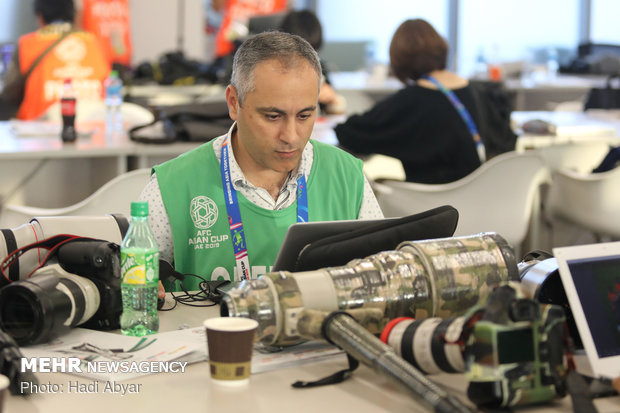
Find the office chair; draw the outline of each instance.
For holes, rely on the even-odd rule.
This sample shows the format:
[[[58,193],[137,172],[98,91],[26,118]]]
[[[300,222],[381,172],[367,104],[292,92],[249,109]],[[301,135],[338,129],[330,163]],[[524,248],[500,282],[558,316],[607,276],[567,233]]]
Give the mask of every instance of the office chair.
[[[529,232],[528,247],[539,248],[540,186],[550,182],[550,173],[543,160],[536,155],[507,152],[491,159],[467,176],[454,182],[443,184],[424,184],[386,180],[372,183],[380,206],[386,218],[408,215],[442,205],[451,205],[459,211],[459,223],[454,236],[466,235],[489,231],[497,232],[506,239],[515,250],[518,259],[524,241]]]
[[[44,208],[7,204],[0,211],[0,228],[13,228],[30,221],[33,217],[48,216],[79,216],[102,215],[114,213],[130,217],[130,202],[137,200],[142,190],[147,183],[151,172],[150,167],[131,171],[118,176],[109,181],[85,199],[73,205],[60,208]]]
[[[597,166],[598,166],[608,152],[610,147],[609,143],[595,140],[587,141],[560,143],[528,150],[524,152],[535,154],[541,157],[552,172],[558,170],[566,169],[582,173],[589,173]]]
[[[555,171],[553,175],[553,182],[547,198],[547,215],[553,221],[557,219],[577,226],[592,233],[597,241],[601,241],[605,236],[620,240],[620,196],[619,192],[620,186],[620,166],[609,171],[600,173],[581,173],[565,169]]]

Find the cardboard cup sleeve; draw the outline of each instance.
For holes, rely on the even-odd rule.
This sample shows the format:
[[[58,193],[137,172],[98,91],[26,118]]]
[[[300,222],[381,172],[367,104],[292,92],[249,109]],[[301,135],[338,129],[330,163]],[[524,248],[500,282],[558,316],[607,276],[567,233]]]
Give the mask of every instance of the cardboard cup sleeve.
[[[249,378],[251,370],[251,362],[255,333],[258,323],[253,319],[234,317],[221,317],[205,320],[204,325],[206,329],[210,372],[212,379],[231,382],[232,385],[237,381],[245,381]]]

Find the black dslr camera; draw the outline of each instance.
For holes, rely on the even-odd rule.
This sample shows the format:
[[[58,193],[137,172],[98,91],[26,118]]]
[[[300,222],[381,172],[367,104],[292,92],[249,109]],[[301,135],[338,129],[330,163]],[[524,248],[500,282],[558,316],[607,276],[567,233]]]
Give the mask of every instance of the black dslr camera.
[[[23,279],[9,283],[0,289],[0,328],[12,337],[20,346],[46,342],[51,338],[63,334],[69,329],[78,325],[88,328],[103,330],[118,329],[122,310],[120,264],[120,248],[118,244],[106,241],[75,237],[51,248],[44,265]],[[17,264],[17,257],[3,262],[2,272],[6,275],[8,266]],[[40,242],[27,247],[40,247]]]

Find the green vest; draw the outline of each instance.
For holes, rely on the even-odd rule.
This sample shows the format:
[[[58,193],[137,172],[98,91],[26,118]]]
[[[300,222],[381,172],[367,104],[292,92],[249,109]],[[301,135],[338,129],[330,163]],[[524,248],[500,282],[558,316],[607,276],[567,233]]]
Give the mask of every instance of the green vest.
[[[238,280],[219,165],[211,141],[174,159],[154,167],[164,205],[170,221],[174,244],[175,269],[182,273],[197,274],[207,280],[227,279]],[[311,140],[314,152],[313,164],[307,183],[309,221],[357,219],[362,201],[364,188],[364,179],[361,161],[333,146]],[[246,241],[252,279],[271,270],[288,227],[297,221],[297,203],[281,210],[271,210],[260,208],[237,193]],[[183,284],[187,290],[198,290],[199,280],[194,277],[187,277]],[[163,282],[167,290],[179,291],[179,285]]]

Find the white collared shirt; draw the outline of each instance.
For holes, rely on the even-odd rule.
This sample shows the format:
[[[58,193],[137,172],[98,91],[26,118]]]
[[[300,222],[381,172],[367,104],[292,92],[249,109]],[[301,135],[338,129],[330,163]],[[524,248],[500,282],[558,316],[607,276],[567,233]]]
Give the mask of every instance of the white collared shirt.
[[[255,186],[246,179],[236,160],[233,151],[230,151],[229,159],[231,178],[234,189],[255,205],[265,209],[276,210],[284,209],[296,202],[297,180],[303,173],[307,179],[312,167],[314,156],[312,144],[308,143],[303,150],[301,160],[298,168],[290,173],[282,187],[276,200],[273,199],[266,189]],[[160,249],[160,258],[169,262],[173,262],[173,255],[174,251],[172,233],[169,219],[166,212],[156,176],[154,173],[140,195],[140,199],[149,202],[149,222]],[[383,218],[383,214],[370,185],[366,178],[364,178],[364,193],[358,219],[374,219]],[[230,139],[237,123],[234,123],[227,135],[223,135],[213,140],[213,147],[217,160],[221,161],[222,143],[226,138]]]

